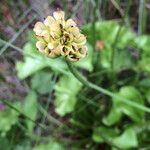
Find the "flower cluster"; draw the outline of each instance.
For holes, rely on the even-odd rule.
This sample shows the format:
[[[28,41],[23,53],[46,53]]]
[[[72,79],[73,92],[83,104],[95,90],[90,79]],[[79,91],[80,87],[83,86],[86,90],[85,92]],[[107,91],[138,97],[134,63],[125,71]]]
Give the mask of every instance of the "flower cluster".
[[[86,42],[86,37],[82,34],[81,34],[79,29],[76,24],[72,19],[65,20],[65,15],[63,11],[57,11],[53,13],[53,18],[52,16],[48,16],[44,21],[43,23],[41,22],[37,22],[34,27],[33,31],[34,31],[38,40],[36,44],[36,46],[40,52],[44,53],[45,54],[49,57],[53,58],[59,56],[63,56],[67,58],[68,60],[73,61],[77,61],[80,59],[85,57],[87,53],[87,48],[85,44]]]

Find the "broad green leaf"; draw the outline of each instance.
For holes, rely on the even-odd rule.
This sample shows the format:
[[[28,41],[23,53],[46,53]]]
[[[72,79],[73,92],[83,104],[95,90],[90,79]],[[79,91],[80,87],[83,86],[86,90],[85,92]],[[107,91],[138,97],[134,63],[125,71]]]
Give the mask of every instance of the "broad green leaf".
[[[114,144],[123,149],[133,148],[138,146],[138,141],[136,133],[134,129],[132,128],[128,128],[118,137],[112,139],[114,140],[112,140]]]
[[[34,57],[33,53],[34,55],[34,50],[35,48],[32,43],[26,43],[23,49],[24,49],[24,51],[28,54],[30,54],[30,56],[24,56],[25,58],[24,57],[24,62],[18,61],[16,65],[16,69],[17,69],[18,76],[20,79],[24,79],[29,76],[38,71],[39,70],[44,69],[42,68],[46,67],[46,64],[41,61],[37,60],[39,59],[33,58]]]
[[[139,86],[142,87],[146,88],[150,88],[150,78],[145,78],[147,79],[144,79],[140,81],[139,82]]]
[[[34,58],[27,57],[26,59],[25,57],[25,62],[17,62],[17,67],[16,65],[18,73],[18,77],[21,79],[25,79],[27,77],[31,75],[39,70],[43,69],[43,68],[47,66],[43,63],[39,61],[32,59]]]
[[[19,113],[14,110],[10,108],[6,108],[5,110],[0,111],[0,131],[2,136],[5,136],[6,132],[8,132],[11,128],[18,120]],[[20,103],[15,103],[11,105],[14,105],[12,106],[18,109],[22,108],[19,106],[21,106]]]
[[[111,60],[112,50],[110,45],[105,45],[104,49],[100,52],[100,59],[101,63],[104,68],[110,68],[111,64]]]
[[[134,60],[133,62],[132,57],[128,50],[124,48],[125,49],[112,49],[112,47],[108,45],[106,45],[104,49],[100,52],[100,59],[101,63],[104,68],[108,68],[108,70],[111,66],[112,61],[111,63],[112,50],[115,50],[114,61],[114,69],[115,71],[119,71],[122,68],[129,68],[133,67],[134,63]]]
[[[139,65],[140,69],[146,71],[150,73],[150,64],[149,66],[150,62],[150,53],[149,49],[150,45],[150,36],[144,35],[143,36],[137,37],[135,40],[135,44],[137,47],[138,48],[142,51],[140,51],[141,53],[140,52],[141,56],[141,59],[139,61]]]
[[[119,93],[121,96],[131,100],[139,104],[140,105],[144,105],[144,100],[143,98],[137,89],[131,86],[128,86],[121,88]],[[139,108],[134,108],[128,105],[128,107],[126,104],[126,107],[124,103],[123,105],[121,101],[119,102],[121,106],[122,104],[123,113],[125,113],[127,115],[134,121],[140,122],[143,121],[144,117],[144,112],[138,109]]]
[[[52,141],[46,144],[42,144],[38,145],[31,150],[66,150],[62,144],[58,142],[54,141]]]
[[[123,114],[126,115],[134,121],[137,122],[142,122],[144,119],[144,112],[138,109],[139,108],[134,108],[122,102],[120,101],[122,100],[117,99],[113,99],[113,104],[110,112],[107,117],[104,118],[103,121],[106,125],[112,125],[119,121],[122,118]],[[131,86],[125,86],[127,87],[122,87],[119,92],[118,94],[121,96],[131,100],[139,104],[140,105],[144,105],[144,101],[141,95],[138,90]]]
[[[138,145],[138,141],[136,133],[134,129],[134,128],[129,127],[125,129],[123,133],[120,136],[119,131],[118,129],[102,127],[99,127],[95,129],[94,130],[92,137],[93,141],[95,142],[102,143],[106,142],[110,142],[114,145],[115,145],[121,149],[125,149],[137,147]]]
[[[0,150],[11,150],[10,140],[9,142],[8,139],[5,137],[0,137]]]
[[[38,72],[33,76],[31,80],[32,88],[33,89],[34,89],[40,93],[40,94],[44,94],[49,93],[49,92],[51,88],[52,77],[50,73],[48,72],[47,72],[42,71]]]
[[[135,42],[136,47],[142,50],[147,53],[149,53],[150,56],[149,46],[150,48],[150,36],[145,35],[141,35],[143,36],[140,36],[136,38],[135,38],[134,42]]]
[[[103,119],[103,123],[109,126],[110,126],[116,123],[117,122],[119,122],[123,115],[124,114],[120,113],[120,109],[118,108],[119,109],[115,109],[115,105],[111,110],[111,111],[107,117]]]
[[[131,57],[131,53],[125,48],[123,49],[117,49],[115,50],[114,61],[114,68],[117,72],[118,71],[123,68],[131,68],[135,65],[132,55]]]
[[[56,84],[55,89],[55,97],[56,95],[55,103],[56,109],[55,109],[58,114],[62,116],[64,116],[64,115],[73,111],[77,100],[76,96],[79,91],[81,88],[81,83],[75,78],[74,77],[71,73],[69,76],[63,76],[60,78],[58,83]]]
[[[32,92],[29,92],[24,101],[23,111],[25,115],[29,117],[33,120],[35,120],[37,115],[37,96],[35,92],[34,91],[30,91]],[[29,132],[32,133],[33,128],[35,124],[29,120],[27,118],[26,120],[26,124]]]
[[[17,141],[17,143],[18,144],[14,145],[14,150],[31,150],[32,149],[31,146],[31,142],[26,140],[21,141],[23,140]]]
[[[118,23],[114,21],[105,21],[101,22],[97,22],[95,26],[96,33],[95,37],[96,35],[96,40],[101,40],[105,42],[105,44],[110,44],[111,46],[114,42],[120,27]],[[135,37],[135,36],[131,30],[125,27],[121,27],[121,28],[118,40],[116,44],[117,47],[122,48],[128,44],[132,42],[132,41]],[[94,42],[91,40],[93,40],[92,33],[92,24],[88,24],[88,25],[83,26],[83,28],[82,28],[85,34],[86,34],[89,41],[90,43]]]
[[[150,64],[149,66],[150,62],[150,55],[149,57],[147,56],[142,56],[142,58],[139,62],[139,65],[140,69],[146,71],[150,73]]]
[[[96,142],[100,143],[104,142],[104,139],[106,139],[110,141],[112,140],[112,138],[116,137],[119,133],[120,132],[116,129],[109,128],[103,127],[96,127],[98,128],[94,129],[94,131],[92,135],[92,138],[94,142]]]
[[[51,59],[47,57],[40,53],[32,43],[28,42],[29,43],[26,43],[23,49],[24,53],[24,61],[18,61],[16,65],[17,72],[20,79],[24,79],[38,71],[46,67],[47,67],[53,70],[54,71],[65,74],[67,74],[66,70],[65,70],[67,67],[65,63],[65,62],[62,61],[61,58],[53,59]]]
[[[111,65],[111,61],[112,51],[115,51],[114,60],[114,64],[115,68],[113,68],[117,71],[122,68],[127,67],[129,67],[128,68],[133,66],[133,63],[132,58],[130,53],[125,47],[133,43],[135,36],[131,30],[125,27],[120,27],[118,23],[111,21],[105,21],[103,22],[97,22],[95,26],[96,34],[96,40],[100,40],[104,42],[104,47],[100,52],[100,60],[103,67],[109,69]],[[89,43],[92,44],[93,42],[93,37],[91,36],[93,31],[92,30],[92,26],[90,23],[89,25],[85,25],[83,28],[84,33],[87,34],[87,38]],[[116,41],[116,39],[117,35],[118,37]],[[119,32],[120,34],[117,33]]]

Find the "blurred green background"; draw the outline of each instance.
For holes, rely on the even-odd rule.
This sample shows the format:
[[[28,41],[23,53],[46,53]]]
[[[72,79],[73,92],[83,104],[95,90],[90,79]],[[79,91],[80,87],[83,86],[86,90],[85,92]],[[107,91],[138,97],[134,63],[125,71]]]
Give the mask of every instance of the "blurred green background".
[[[149,150],[150,148],[150,49],[150,0],[1,0],[0,3],[0,150],[110,150]],[[135,103],[140,107],[147,107],[146,111],[128,105],[120,100],[109,97],[102,93],[99,93],[84,86],[70,73],[64,61],[60,58],[54,59],[50,59],[42,55],[37,50],[35,46],[36,40],[32,30],[36,21],[42,21],[56,10],[64,10],[67,18],[73,18],[86,36],[87,40],[88,53],[87,57],[77,63],[73,63],[88,80],[112,92],[130,100]]]

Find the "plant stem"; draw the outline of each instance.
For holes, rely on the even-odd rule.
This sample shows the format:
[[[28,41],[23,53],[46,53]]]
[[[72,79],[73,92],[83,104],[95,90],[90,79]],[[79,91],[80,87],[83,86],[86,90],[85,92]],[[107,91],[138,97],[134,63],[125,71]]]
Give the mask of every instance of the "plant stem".
[[[144,0],[140,0],[139,5],[139,13],[138,26],[138,35],[141,35],[143,32],[144,34],[144,32],[146,25],[146,10],[145,5],[146,1]]]
[[[130,25],[129,19],[127,18],[129,10],[130,10],[131,2],[131,0],[128,1],[128,4],[126,9],[125,12],[121,9],[119,5],[115,0],[111,0],[111,1],[117,10],[120,12],[121,16],[122,17],[120,26],[118,28],[115,39],[112,45],[112,50],[111,61],[110,59],[111,63],[111,68],[113,75],[113,79],[114,77],[114,71],[113,73],[114,69],[114,63],[115,51],[116,45],[118,42],[120,36],[119,36],[121,32],[121,30],[124,24],[125,23],[128,28]]]
[[[82,76],[76,69],[72,64],[72,63],[67,60],[66,61],[66,62],[70,71],[81,83],[87,87],[95,90],[111,97],[115,99],[120,99],[123,103],[127,103],[126,104],[135,108],[137,108],[143,111],[150,113],[150,108],[146,107],[136,103],[131,100],[125,98],[113,93],[110,91],[96,85],[86,80],[85,77]]]
[[[92,27],[91,25],[92,33],[92,38],[93,36],[92,42],[92,46],[94,51],[95,51],[96,35],[96,28],[95,30],[96,23],[95,25],[96,21],[96,14],[97,4],[96,6],[97,1],[98,0],[94,1],[91,1],[91,4],[93,4],[93,10],[92,14],[93,12],[92,23]],[[94,67],[97,62],[97,55],[94,53],[93,54],[93,58],[96,58],[94,59],[93,60],[93,65]]]
[[[119,39],[119,35],[121,31],[122,27],[122,26],[121,24],[118,28],[118,30],[114,41],[112,45],[112,49],[111,62],[111,66],[112,72],[114,69],[114,63],[115,51],[116,45]]]

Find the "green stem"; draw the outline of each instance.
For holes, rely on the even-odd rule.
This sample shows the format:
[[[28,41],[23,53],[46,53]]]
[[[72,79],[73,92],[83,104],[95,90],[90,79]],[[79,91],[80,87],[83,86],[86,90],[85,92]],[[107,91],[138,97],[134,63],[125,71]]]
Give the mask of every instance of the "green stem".
[[[96,22],[96,8],[97,8],[96,4],[97,0],[95,1],[91,1],[93,5],[93,11],[92,24],[91,28],[92,30],[92,34],[93,39],[92,42],[93,40],[92,44],[94,52],[95,50],[96,36],[96,28],[95,30]],[[96,59],[93,59],[93,65],[94,67],[97,61],[97,55],[94,54],[96,53],[93,53],[94,57],[92,57]]]
[[[119,36],[121,32],[122,26],[121,24],[118,28],[118,30],[114,41],[112,45],[112,49],[111,62],[111,68],[113,72],[114,70],[114,63],[115,51],[116,45],[119,39]]]
[[[111,97],[115,99],[119,99],[123,102],[130,106],[135,107],[133,108],[137,108],[143,111],[150,113],[150,108],[140,105],[136,103],[131,100],[125,98],[115,94],[110,91],[107,90],[92,83],[86,80],[73,66],[72,63],[66,60],[66,62],[70,71],[81,83],[87,87],[95,90]]]
[[[138,35],[139,35],[143,34],[146,26],[146,10],[145,5],[146,1],[144,0],[140,0],[139,5],[139,13],[138,26]]]

